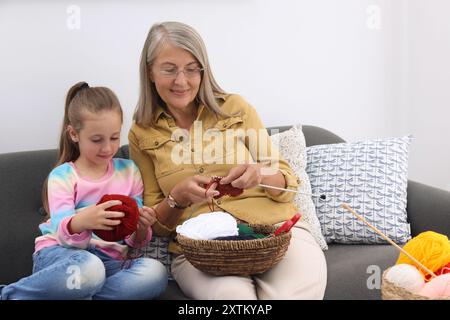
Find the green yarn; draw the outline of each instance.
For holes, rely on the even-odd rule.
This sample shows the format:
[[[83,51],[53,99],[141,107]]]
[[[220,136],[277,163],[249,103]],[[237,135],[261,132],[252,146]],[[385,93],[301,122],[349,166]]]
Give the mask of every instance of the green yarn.
[[[248,235],[253,237],[256,239],[261,239],[267,237],[267,235],[262,234],[258,233],[254,233],[256,232],[250,227],[246,224],[237,224],[239,235]]]

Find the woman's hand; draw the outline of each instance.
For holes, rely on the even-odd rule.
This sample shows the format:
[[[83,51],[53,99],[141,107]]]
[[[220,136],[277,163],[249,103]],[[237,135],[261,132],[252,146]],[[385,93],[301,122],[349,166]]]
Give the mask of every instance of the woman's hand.
[[[155,209],[144,206],[141,208],[139,208],[139,220],[136,232],[136,236],[135,240],[138,242],[145,240],[148,232],[148,228],[152,226],[156,221],[156,214]]]
[[[196,175],[195,176],[186,178],[174,186],[170,193],[172,197],[176,200],[179,205],[184,206],[188,206],[192,204],[204,202],[206,201],[211,202],[213,197],[220,194],[215,189],[217,185],[215,182],[207,191],[206,186],[212,178],[204,176]]]
[[[122,222],[118,219],[112,219],[115,218],[120,218],[126,215],[122,212],[110,211],[105,210],[110,207],[123,204],[118,200],[110,200],[95,206],[91,206],[85,209],[81,210],[73,216],[69,225],[69,231],[72,233],[80,233],[87,230],[113,230],[113,228]]]
[[[262,179],[261,170],[261,164],[242,164],[232,168],[229,172],[227,176],[221,179],[220,184],[226,184],[230,183],[234,187],[242,189],[249,189],[257,186],[261,183]]]

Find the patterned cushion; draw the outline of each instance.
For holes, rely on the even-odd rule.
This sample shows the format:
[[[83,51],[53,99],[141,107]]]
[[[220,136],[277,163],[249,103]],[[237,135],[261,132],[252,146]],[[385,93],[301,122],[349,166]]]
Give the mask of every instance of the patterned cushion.
[[[166,268],[169,276],[169,280],[173,280],[171,274],[171,264],[172,260],[171,255],[168,251],[168,245],[170,241],[170,237],[165,237],[153,236],[151,241],[141,250],[144,257],[152,258],[157,260],[161,262]]]
[[[408,155],[411,136],[406,136],[401,138],[378,139],[356,142],[314,146],[307,148],[307,166],[306,170],[311,180],[311,185],[313,193],[326,194],[327,200],[314,199],[318,217],[322,227],[322,231],[327,242],[348,243],[387,243],[383,238],[349,212],[340,207],[343,202],[347,203],[358,213],[396,243],[406,243],[411,237],[406,211],[407,179]]]
[[[281,157],[286,160],[294,172],[301,182],[297,190],[306,193],[311,193],[311,187],[308,175],[305,170],[306,168],[306,144],[304,135],[302,131],[302,127],[300,124],[294,126],[290,129],[281,133],[270,135],[275,146],[278,146]],[[302,215],[301,221],[304,221],[309,224],[312,235],[323,250],[327,250],[328,248],[327,244],[321,232],[321,226],[317,217],[314,204],[310,196],[298,193],[294,196],[294,202]]]

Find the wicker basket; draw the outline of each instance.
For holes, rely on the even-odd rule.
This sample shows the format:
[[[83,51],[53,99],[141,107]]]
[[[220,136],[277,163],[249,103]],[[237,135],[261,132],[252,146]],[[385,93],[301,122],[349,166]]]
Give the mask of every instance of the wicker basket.
[[[262,273],[270,269],[282,259],[288,247],[291,237],[291,231],[278,236],[251,240],[194,240],[178,234],[177,239],[187,260],[196,268],[207,273],[220,276],[227,275],[249,275]],[[250,225],[256,233],[269,234],[274,232],[276,228],[271,225]]]
[[[399,287],[392,283],[386,280],[386,275],[390,268],[388,268],[383,272],[381,288],[382,299],[385,300],[450,300],[450,297],[431,298],[413,293],[403,288]]]

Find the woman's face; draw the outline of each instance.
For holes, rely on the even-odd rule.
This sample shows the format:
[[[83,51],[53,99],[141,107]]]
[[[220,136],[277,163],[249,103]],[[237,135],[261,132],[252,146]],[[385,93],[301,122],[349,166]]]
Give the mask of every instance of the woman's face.
[[[201,73],[199,64],[192,54],[185,50],[168,44],[161,51],[153,63],[150,74],[150,79],[154,82],[159,95],[169,108],[182,111],[193,104],[198,92],[201,80]]]

